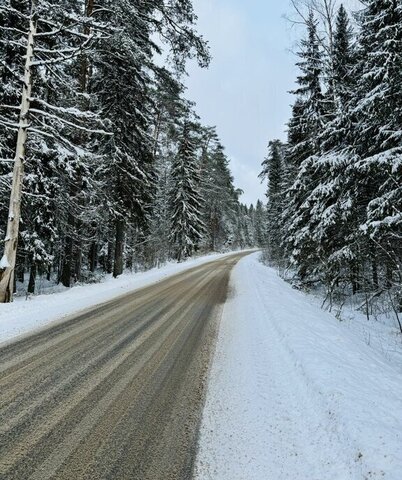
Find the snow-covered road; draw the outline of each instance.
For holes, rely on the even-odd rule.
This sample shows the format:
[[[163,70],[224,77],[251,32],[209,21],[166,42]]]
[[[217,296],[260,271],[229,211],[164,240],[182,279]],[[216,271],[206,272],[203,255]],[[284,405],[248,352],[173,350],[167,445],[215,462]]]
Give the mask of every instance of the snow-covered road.
[[[402,375],[399,369],[378,352],[351,335],[351,331],[331,315],[322,311],[306,295],[294,290],[277,276],[276,272],[259,263],[257,253],[242,260],[234,270],[231,282],[232,294],[224,310],[215,357],[211,370],[209,386],[201,430],[200,445],[196,467],[196,480],[362,480],[377,479],[398,480],[402,479]]]

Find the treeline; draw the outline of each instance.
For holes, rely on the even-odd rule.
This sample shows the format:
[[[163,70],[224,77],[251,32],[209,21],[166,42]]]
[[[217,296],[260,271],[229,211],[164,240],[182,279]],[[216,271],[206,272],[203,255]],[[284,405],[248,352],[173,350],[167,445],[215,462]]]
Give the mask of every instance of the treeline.
[[[0,234],[5,240],[5,252],[0,265],[1,302],[10,300],[17,279],[23,282],[29,274],[28,292],[34,292],[36,276],[42,275],[68,286],[77,281],[91,281],[99,270],[118,276],[126,269],[148,268],[172,258],[181,260],[197,252],[252,246],[252,223],[249,210],[238,202],[241,191],[235,189],[224,150],[214,128],[202,126],[192,103],[186,99],[182,80],[187,59],[195,58],[201,67],[207,67],[210,60],[208,46],[195,29],[196,18],[191,0],[64,0],[3,0],[0,6]],[[11,185],[18,196],[23,168],[24,174],[20,221],[18,200],[9,204]],[[19,153],[20,170],[14,172],[16,145]],[[15,232],[16,221],[19,227],[18,239],[5,232]],[[160,67],[160,54],[166,56],[166,66]],[[16,262],[12,257],[18,240]]]
[[[353,22],[343,5],[333,15],[320,16],[319,2],[312,2],[305,20],[307,32],[300,45],[298,63],[299,73],[292,114],[288,127],[287,144],[276,140],[270,143],[268,156],[263,165],[262,177],[268,179],[266,255],[271,262],[284,268],[290,267],[304,286],[325,284],[329,301],[334,298],[364,292],[368,306],[372,300],[381,296],[390,299],[395,312],[402,311],[402,35],[402,1],[367,0],[363,9],[353,14]],[[335,3],[326,1],[326,7]]]

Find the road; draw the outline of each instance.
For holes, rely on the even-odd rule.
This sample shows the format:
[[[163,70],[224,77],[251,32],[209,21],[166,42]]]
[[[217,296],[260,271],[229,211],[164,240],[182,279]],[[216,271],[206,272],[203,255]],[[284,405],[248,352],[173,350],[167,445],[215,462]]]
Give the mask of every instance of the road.
[[[36,480],[127,479],[150,480],[191,479],[197,445],[197,435],[204,398],[207,371],[213,350],[221,306],[226,300],[230,271],[244,254],[236,254],[186,271],[83,312],[61,323],[0,349],[0,479]]]

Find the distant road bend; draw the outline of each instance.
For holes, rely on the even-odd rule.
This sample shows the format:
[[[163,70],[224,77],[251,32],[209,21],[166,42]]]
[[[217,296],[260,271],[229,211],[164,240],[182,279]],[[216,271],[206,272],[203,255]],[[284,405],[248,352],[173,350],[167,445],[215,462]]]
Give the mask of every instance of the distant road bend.
[[[141,289],[85,311],[63,322],[0,349],[0,480],[78,480],[89,479],[182,480],[191,478],[204,395],[206,374],[214,343],[220,309],[226,298],[230,273],[233,267],[245,254],[236,254],[185,271],[151,286]]]

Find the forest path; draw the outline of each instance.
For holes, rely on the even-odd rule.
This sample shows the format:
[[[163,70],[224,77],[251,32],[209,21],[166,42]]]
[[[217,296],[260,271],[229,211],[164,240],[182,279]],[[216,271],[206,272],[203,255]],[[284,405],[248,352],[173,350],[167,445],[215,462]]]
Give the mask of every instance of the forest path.
[[[233,255],[192,268],[151,286],[130,293],[76,315],[61,323],[0,349],[0,479],[45,479],[153,479],[186,479],[191,477],[196,446],[198,429],[204,396],[206,375],[213,349],[221,307],[226,299],[231,269],[246,253]]]

